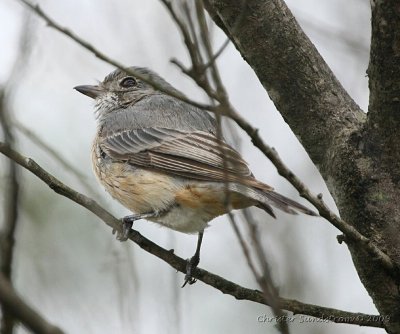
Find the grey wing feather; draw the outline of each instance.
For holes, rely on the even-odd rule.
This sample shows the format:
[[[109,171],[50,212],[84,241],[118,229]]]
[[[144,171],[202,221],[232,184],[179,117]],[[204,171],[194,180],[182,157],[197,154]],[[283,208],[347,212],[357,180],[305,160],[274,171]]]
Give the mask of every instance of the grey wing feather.
[[[100,145],[105,152],[112,157],[141,167],[153,169],[180,176],[199,180],[212,181],[229,181],[231,190],[241,193],[255,200],[258,205],[274,217],[271,205],[289,213],[302,212],[311,215],[316,214],[302,205],[281,195],[274,192],[272,187],[258,181],[252,175],[246,163],[237,152],[230,147],[222,140],[217,139],[217,127],[215,119],[209,114],[177,99],[161,94],[155,94],[144,98],[133,105],[123,109],[116,110],[103,118],[100,130]]]
[[[225,180],[224,175],[229,180],[237,180],[241,177],[244,178],[253,177],[245,161],[241,158],[240,154],[230,147],[225,143],[209,133],[201,131],[197,131],[189,133],[173,129],[163,128],[142,128],[144,129],[126,130],[105,138],[101,141],[101,145],[105,152],[111,156],[144,167],[150,167],[185,176],[213,181]]]
[[[229,189],[242,194],[255,200],[259,206],[274,216],[271,205],[291,214],[302,212],[309,215],[317,215],[312,211],[303,205],[273,191],[271,187],[256,180],[252,175],[246,163],[237,152],[224,143],[208,133],[200,131],[188,133],[172,129],[151,128],[149,129],[128,130],[104,139],[101,145],[108,154],[115,158],[127,161],[132,164],[147,168],[151,168],[180,176],[199,180],[212,181],[230,181]]]

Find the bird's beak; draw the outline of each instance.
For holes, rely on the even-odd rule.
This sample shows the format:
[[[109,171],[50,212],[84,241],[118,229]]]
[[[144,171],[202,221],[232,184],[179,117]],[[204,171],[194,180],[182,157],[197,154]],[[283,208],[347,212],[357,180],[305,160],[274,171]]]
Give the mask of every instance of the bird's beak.
[[[94,99],[98,97],[99,95],[103,93],[103,89],[100,86],[96,85],[82,85],[74,87],[74,89],[81,93],[90,97]]]

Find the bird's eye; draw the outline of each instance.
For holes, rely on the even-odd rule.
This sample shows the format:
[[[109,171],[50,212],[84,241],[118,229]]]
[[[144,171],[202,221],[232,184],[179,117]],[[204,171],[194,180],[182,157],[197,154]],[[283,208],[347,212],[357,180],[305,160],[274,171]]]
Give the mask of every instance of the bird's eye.
[[[120,86],[126,88],[132,87],[136,86],[137,82],[135,79],[136,78],[131,77],[127,77],[125,78],[120,82]]]

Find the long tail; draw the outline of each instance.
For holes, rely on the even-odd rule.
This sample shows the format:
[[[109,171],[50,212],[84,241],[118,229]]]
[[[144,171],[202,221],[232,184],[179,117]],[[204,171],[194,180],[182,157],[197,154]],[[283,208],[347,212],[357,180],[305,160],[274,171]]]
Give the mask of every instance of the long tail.
[[[272,208],[273,207],[290,214],[295,214],[302,213],[313,216],[318,216],[318,214],[303,205],[280,194],[272,190],[268,186],[264,188],[262,183],[260,183],[260,187],[251,187],[240,184],[230,184],[230,191],[238,192],[252,199],[257,203],[256,206],[264,210],[269,214],[274,217],[276,217]]]

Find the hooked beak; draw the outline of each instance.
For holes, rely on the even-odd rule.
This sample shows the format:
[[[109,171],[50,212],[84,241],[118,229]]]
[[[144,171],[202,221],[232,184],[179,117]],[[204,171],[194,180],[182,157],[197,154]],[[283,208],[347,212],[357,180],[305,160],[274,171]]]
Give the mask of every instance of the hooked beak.
[[[98,97],[103,91],[103,90],[100,86],[96,85],[82,85],[74,87],[74,89],[81,93],[94,99]]]

